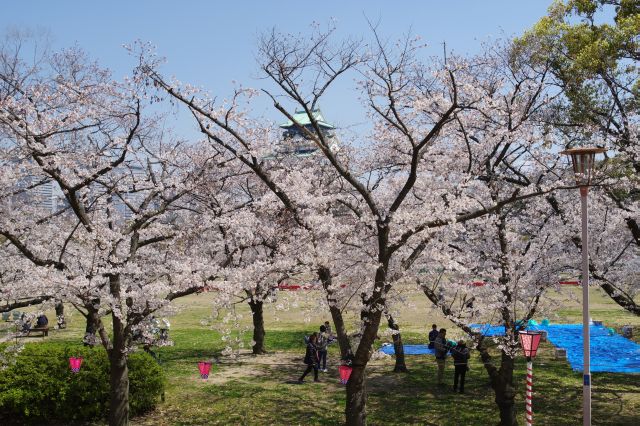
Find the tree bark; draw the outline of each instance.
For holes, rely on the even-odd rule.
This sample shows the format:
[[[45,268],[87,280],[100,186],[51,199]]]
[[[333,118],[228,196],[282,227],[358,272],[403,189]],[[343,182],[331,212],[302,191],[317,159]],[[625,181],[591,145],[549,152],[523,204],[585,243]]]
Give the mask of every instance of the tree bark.
[[[399,331],[399,326],[391,315],[387,315],[388,324],[389,328],[393,331],[392,337],[394,346],[395,358],[395,363],[394,372],[408,372],[405,362],[405,358],[403,345],[401,335]]]
[[[347,397],[345,415],[346,413],[346,426],[361,426],[366,425],[366,401],[367,397],[366,390],[366,378],[365,369],[366,365],[359,365],[354,363],[350,377],[347,383]]]
[[[251,309],[253,321],[253,339],[254,343],[252,348],[253,354],[258,355],[265,354],[266,352],[264,341],[265,335],[263,309],[263,301],[260,301],[253,298],[250,298],[248,303]]]
[[[337,305],[331,288],[332,280],[330,269],[321,266],[318,270],[318,275],[324,289],[331,316],[333,321],[335,331],[340,349],[342,359],[346,359],[352,352],[352,351],[345,325],[341,311]]]
[[[515,389],[513,381],[514,359],[509,356],[504,352],[501,353],[501,360],[499,369],[494,366],[490,355],[487,350],[483,348],[479,348],[482,360],[489,375],[492,389],[494,390],[495,397],[495,401],[499,409],[500,417],[500,426],[517,426],[517,421],[515,407]]]
[[[113,330],[112,347],[108,350],[109,354],[110,368],[110,393],[109,426],[125,426],[129,424],[129,382],[127,360],[128,333],[123,320],[119,315],[124,315],[124,311],[118,315],[113,311],[112,316]],[[110,292],[117,301],[120,297],[120,277],[116,276],[110,276]]]
[[[97,336],[102,325],[100,323],[100,317],[96,308],[97,305],[93,304],[89,305],[85,305],[87,310],[85,330],[85,335],[83,338],[84,345],[93,347],[98,343]]]
[[[349,426],[362,426],[366,425],[366,401],[367,397],[365,379],[365,369],[371,355],[371,351],[375,338],[376,340],[382,312],[372,307],[362,314],[364,326],[361,339],[354,357],[351,376],[347,384],[347,396],[345,412],[346,416],[346,424]]]
[[[117,339],[114,338],[114,346],[110,355],[110,398],[109,421],[109,426],[123,426],[129,424],[129,382],[127,360],[126,350],[123,350],[115,343]]]

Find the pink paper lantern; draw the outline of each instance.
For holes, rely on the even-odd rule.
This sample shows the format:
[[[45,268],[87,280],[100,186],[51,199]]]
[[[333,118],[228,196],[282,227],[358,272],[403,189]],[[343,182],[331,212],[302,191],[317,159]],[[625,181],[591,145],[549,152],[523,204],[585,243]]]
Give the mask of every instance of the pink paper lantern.
[[[533,358],[536,356],[539,344],[541,339],[542,333],[539,331],[519,331],[520,342],[522,347],[526,358]]]
[[[198,362],[198,367],[200,374],[201,378],[204,380],[208,379],[208,378],[212,364],[211,362]]]
[[[346,385],[350,377],[352,371],[352,367],[343,365],[341,365],[340,367],[339,365],[340,382],[341,384],[345,384]]]
[[[80,369],[83,359],[82,357],[70,357],[69,360],[69,364],[72,372],[74,373],[78,373]]]

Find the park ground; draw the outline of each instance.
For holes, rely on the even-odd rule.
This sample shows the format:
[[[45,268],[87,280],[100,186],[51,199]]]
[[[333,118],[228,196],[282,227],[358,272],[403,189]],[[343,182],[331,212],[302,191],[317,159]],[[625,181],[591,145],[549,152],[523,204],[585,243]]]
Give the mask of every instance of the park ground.
[[[165,396],[154,411],[131,421],[135,425],[190,425],[227,424],[250,425],[276,424],[289,425],[326,425],[341,424],[344,418],[345,390],[338,380],[338,348],[332,345],[329,354],[329,371],[321,374],[320,384],[308,379],[303,385],[294,383],[305,367],[302,363],[304,352],[303,336],[317,329],[322,322],[330,319],[327,310],[317,308],[318,293],[311,291],[280,292],[277,301],[265,309],[267,356],[250,355],[251,330],[239,331],[222,320],[229,311],[216,311],[213,304],[214,292],[180,299],[170,317],[173,346],[154,349],[167,378]],[[472,352],[465,396],[435,386],[435,362],[432,356],[406,356],[410,374],[393,373],[394,358],[373,359],[368,368],[368,422],[374,425],[463,425],[498,424],[498,414],[486,373],[476,353]],[[534,364],[534,413],[536,425],[573,425],[581,423],[581,373],[572,371],[567,361],[554,360],[553,346],[544,342]],[[640,374],[593,373],[593,425],[640,425]],[[405,302],[396,315],[405,343],[424,343],[428,326],[433,323],[450,328],[452,338],[460,338],[463,334],[445,321],[422,295],[407,289],[402,296]],[[625,324],[633,325],[637,336],[640,331],[640,318],[627,313],[601,294],[597,288],[592,290],[591,317],[619,330]],[[564,288],[551,296],[554,301],[539,319],[545,317],[556,323],[578,323],[582,320],[578,288]],[[84,318],[68,307],[69,328],[51,332],[48,338],[27,338],[31,345],[54,340],[77,345],[84,331]],[[519,356],[516,370],[518,421],[524,425],[525,359]],[[232,355],[221,355],[226,343],[222,341],[220,330],[223,326],[232,329],[231,338],[243,342],[244,347]],[[239,330],[245,330],[251,324],[251,315],[245,304],[240,303],[235,307]],[[200,380],[196,364],[200,360],[214,360],[216,364],[208,380]],[[391,340],[390,335],[381,328],[380,344]],[[448,365],[447,380],[453,382],[453,367]],[[3,335],[10,329],[7,322]]]

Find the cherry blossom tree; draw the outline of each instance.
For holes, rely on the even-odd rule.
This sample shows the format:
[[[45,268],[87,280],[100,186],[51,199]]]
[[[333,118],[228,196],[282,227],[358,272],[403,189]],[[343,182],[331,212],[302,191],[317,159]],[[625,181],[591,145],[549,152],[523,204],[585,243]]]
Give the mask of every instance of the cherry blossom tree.
[[[90,62],[81,51],[70,49],[47,57],[35,68],[27,67],[18,55],[1,79],[6,89],[0,102],[0,116],[2,179],[0,234],[4,237],[3,256],[23,256],[11,266],[16,272],[25,258],[40,271],[28,287],[34,294],[53,295],[82,309],[96,326],[101,343],[109,353],[111,393],[109,423],[115,425],[129,424],[127,356],[132,347],[132,332],[149,316],[175,298],[200,291],[205,276],[212,275],[211,266],[201,262],[198,253],[179,241],[190,239],[197,230],[190,214],[188,195],[213,158],[202,158],[182,143],[156,131],[156,118],[143,116],[144,98],[134,85],[114,82],[107,71]],[[60,205],[54,209],[43,209],[38,203],[38,188],[45,183],[51,184],[60,197]],[[111,316],[112,326],[109,334],[101,320],[106,315]],[[25,280],[10,283],[14,288]]]
[[[513,100],[501,89],[504,76],[494,69],[492,57],[468,61],[452,58],[445,64],[436,60],[426,65],[419,58],[420,47],[416,40],[408,38],[394,45],[381,39],[375,31],[371,49],[352,41],[335,44],[331,41],[331,31],[318,31],[312,37],[300,38],[273,32],[264,36],[259,46],[261,69],[280,91],[278,96],[267,89],[276,109],[291,121],[297,123],[286,104],[292,104],[309,117],[310,128],[298,124],[299,130],[317,149],[317,163],[323,165],[330,179],[325,182],[310,170],[290,172],[270,169],[260,153],[264,146],[264,127],[256,127],[249,116],[239,108],[236,99],[218,104],[209,95],[179,82],[161,77],[158,60],[143,49],[138,73],[148,77],[165,95],[187,107],[212,145],[231,154],[255,174],[287,210],[296,226],[309,233],[310,239],[329,237],[326,250],[318,256],[307,256],[313,261],[331,306],[337,307],[335,285],[331,280],[339,270],[343,280],[351,285],[344,293],[360,302],[359,341],[353,352],[353,371],[347,387],[346,424],[366,424],[366,399],[365,372],[385,309],[388,295],[397,280],[403,278],[403,263],[410,263],[419,255],[406,251],[428,244],[434,229],[468,221],[496,212],[511,204],[549,193],[553,188],[547,182],[527,181],[522,176],[528,164],[539,163],[548,168],[553,168],[541,154],[540,146],[518,150],[512,145],[510,127],[487,130],[490,142],[474,135],[477,116],[491,117],[491,108],[518,103],[504,115],[507,122],[525,122],[545,100],[533,90],[530,107],[517,94]],[[319,101],[336,80],[353,70],[362,77],[359,86],[373,126],[371,134],[360,140],[341,139],[339,147],[321,128],[314,114]],[[483,181],[495,182],[491,173],[499,166],[510,170],[504,182],[515,181],[514,186],[493,194]],[[321,192],[305,192],[307,182],[318,182]],[[312,242],[309,253],[318,253],[319,246]],[[340,253],[340,262],[335,261],[328,253]],[[334,323],[344,325],[331,310]],[[525,138],[531,144],[536,133]]]
[[[442,312],[453,323],[470,336],[474,345],[479,352],[496,396],[495,400],[500,412],[500,425],[516,425],[515,404],[516,388],[513,378],[515,358],[519,350],[518,333],[539,310],[546,291],[557,286],[558,274],[566,268],[566,240],[559,231],[562,221],[547,205],[543,198],[528,202],[514,204],[481,219],[468,222],[457,230],[448,229],[439,236],[434,246],[441,249],[430,253],[429,264],[442,265],[425,274],[416,274],[416,279],[425,294]],[[490,354],[486,339],[479,330],[471,329],[471,324],[486,322],[504,326],[505,335],[493,338],[499,350],[499,355],[497,360]],[[479,282],[482,286],[472,285]]]
[[[263,305],[271,301],[279,283],[296,273],[296,259],[281,254],[283,247],[289,243],[286,221],[281,220],[282,210],[280,203],[264,196],[265,190],[257,183],[254,175],[239,166],[233,174],[228,173],[224,179],[217,180],[206,172],[200,184],[190,195],[199,218],[199,239],[194,242],[209,260],[221,268],[216,276],[209,277],[207,286],[216,292],[214,304],[217,308],[225,307],[230,309],[237,303],[247,302],[252,312],[253,332],[252,352],[257,355],[266,353]],[[229,162],[224,166],[229,169],[234,168],[234,162]]]

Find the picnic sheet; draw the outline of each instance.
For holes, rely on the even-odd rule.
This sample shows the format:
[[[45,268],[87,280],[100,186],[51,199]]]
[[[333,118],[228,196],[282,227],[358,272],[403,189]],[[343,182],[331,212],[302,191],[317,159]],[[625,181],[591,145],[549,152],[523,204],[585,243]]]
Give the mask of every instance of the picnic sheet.
[[[640,373],[640,345],[629,339],[625,338],[606,327],[601,325],[590,325],[591,372]],[[582,324],[549,324],[547,325],[529,325],[527,329],[536,330],[546,330],[548,334],[548,339],[556,347],[566,349],[568,361],[574,371],[583,371],[583,353]],[[482,331],[485,336],[494,336],[504,334],[504,327],[486,324],[472,324],[471,327]]]

